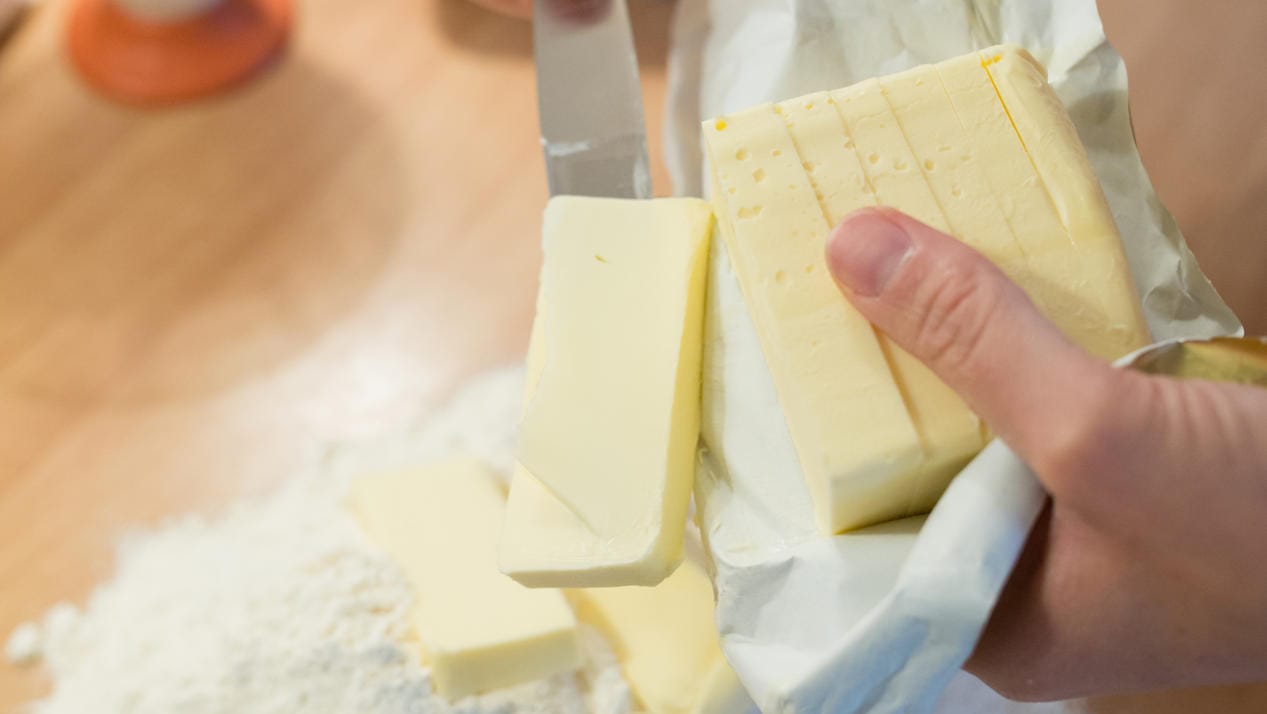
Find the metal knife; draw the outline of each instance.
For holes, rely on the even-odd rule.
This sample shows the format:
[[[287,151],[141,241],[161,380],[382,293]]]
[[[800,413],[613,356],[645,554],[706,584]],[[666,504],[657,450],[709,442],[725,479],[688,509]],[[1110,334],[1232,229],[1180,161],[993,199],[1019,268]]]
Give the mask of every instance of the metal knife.
[[[642,101],[637,62],[625,0],[535,0],[533,13],[535,53],[541,137],[551,195],[579,195],[628,198],[650,198],[651,186]]]

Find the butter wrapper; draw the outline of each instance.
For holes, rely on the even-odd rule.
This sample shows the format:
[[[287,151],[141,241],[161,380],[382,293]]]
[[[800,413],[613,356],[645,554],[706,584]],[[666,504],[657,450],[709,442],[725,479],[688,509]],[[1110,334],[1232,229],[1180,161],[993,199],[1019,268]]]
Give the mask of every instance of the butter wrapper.
[[[695,495],[701,530],[712,559],[718,599],[717,621],[727,656],[762,712],[873,712],[1076,712],[1076,705],[1022,705],[1003,701],[959,670],[969,655],[1047,497],[1034,477],[1000,442],[990,446],[959,475],[931,515],[835,537],[820,536],[814,527],[810,502],[769,372],[724,249],[716,249],[712,259],[704,373],[703,445]],[[1048,67],[1050,81],[1070,111],[1117,220],[1150,328],[1158,340],[1240,334],[1240,325],[1200,271],[1172,219],[1157,198],[1137,152],[1130,124],[1125,67],[1105,38],[1094,0],[681,0],[671,55],[667,142],[670,168],[678,193],[701,195],[703,171],[699,121],[759,104],[839,87],[1002,43],[1022,44]]]

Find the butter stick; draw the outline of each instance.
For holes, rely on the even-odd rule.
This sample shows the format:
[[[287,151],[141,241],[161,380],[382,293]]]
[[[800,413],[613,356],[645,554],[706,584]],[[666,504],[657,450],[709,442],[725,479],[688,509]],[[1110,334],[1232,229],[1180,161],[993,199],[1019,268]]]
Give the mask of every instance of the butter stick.
[[[462,459],[417,469],[359,478],[352,487],[351,502],[367,533],[399,566],[417,593],[412,616],[413,632],[423,649],[438,693],[451,700],[523,683],[578,668],[580,661],[575,618],[563,595],[556,590],[530,590],[497,571],[497,538],[505,503],[496,477],[476,461]]]
[[[581,620],[598,628],[613,646],[632,691],[644,711],[660,714],[743,714],[753,709],[752,703],[721,651],[713,617],[714,606],[712,586],[701,567],[687,561],[659,585],[651,588],[633,587],[587,589],[568,592]]]
[[[530,374],[532,388],[526,403],[501,555],[502,570],[524,583],[536,586],[580,587],[657,584],[681,561],[685,523],[693,481],[699,429],[700,376],[706,268],[713,222],[708,204],[694,199],[627,200],[562,197],[551,200],[546,212],[544,242],[545,258]]]

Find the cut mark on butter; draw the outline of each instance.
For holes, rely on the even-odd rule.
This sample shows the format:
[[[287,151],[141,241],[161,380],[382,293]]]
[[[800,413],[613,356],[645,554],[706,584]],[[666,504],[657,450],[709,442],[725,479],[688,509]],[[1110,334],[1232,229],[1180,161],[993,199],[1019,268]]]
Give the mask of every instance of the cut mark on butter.
[[[913,408],[912,417],[924,448],[926,457],[925,463],[915,472],[908,494],[906,509],[907,514],[914,513],[929,480],[935,476],[932,472],[937,462],[939,448],[946,443],[954,445],[957,439],[952,431],[940,433],[921,413],[931,405],[923,402],[928,395],[921,392],[918,396],[912,393],[913,401],[907,405]],[[897,133],[901,138],[901,145],[913,160],[917,155],[914,144],[886,86],[878,82],[881,102],[893,119]],[[925,173],[921,171],[918,179],[932,200],[931,207],[940,215],[941,226],[961,240],[963,236],[950,221],[950,217]],[[898,172],[906,173],[909,165],[904,158],[898,157],[893,165]],[[904,384],[910,377],[896,380],[908,389],[902,393],[907,394],[912,385]],[[975,431],[980,432],[980,420],[975,423]],[[885,128],[885,124],[881,123],[880,128]]]
[[[977,137],[981,127],[974,128],[964,117],[946,79],[946,70],[942,65],[934,66],[943,94],[957,121],[967,142],[979,151],[983,149],[999,151],[1003,151],[1004,147],[983,145]],[[987,186],[988,192],[1012,235],[1014,246],[1027,270],[1030,262],[1024,242],[1018,233],[1012,217],[1005,208],[998,187],[990,178],[989,167],[982,165],[982,176]],[[963,198],[964,193],[960,183],[954,182],[951,188],[952,198]],[[944,144],[938,147],[938,153],[950,153],[952,149],[951,145]],[[994,97],[998,99],[997,90]]]
[[[1042,175],[1033,154],[1017,124],[1011,108],[1007,104],[999,87],[998,81],[990,67],[1001,62],[1002,54],[997,54],[990,58],[982,54],[982,67],[985,71],[994,90],[999,103],[1003,108],[1015,134],[1025,152],[1026,156],[1046,194],[1049,202],[1057,218],[1068,233],[1069,226],[1066,219],[1057,208],[1057,204],[1049,186],[1042,179]],[[1076,242],[1070,236],[1070,242],[1076,246]]]

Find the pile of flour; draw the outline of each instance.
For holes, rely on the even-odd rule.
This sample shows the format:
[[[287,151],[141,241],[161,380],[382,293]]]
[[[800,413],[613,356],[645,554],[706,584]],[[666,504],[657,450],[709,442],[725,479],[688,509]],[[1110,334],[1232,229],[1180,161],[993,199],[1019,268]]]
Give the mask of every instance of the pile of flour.
[[[242,503],[213,519],[189,517],[152,532],[130,536],[120,545],[114,578],[98,588],[82,611],[65,604],[52,608],[42,621],[15,630],[7,649],[12,660],[41,660],[55,682],[51,696],[33,706],[36,714],[81,714],[88,711],[139,714],[519,714],[625,714],[630,710],[629,694],[613,655],[597,632],[583,631],[586,665],[581,671],[450,704],[433,694],[428,671],[409,642],[407,617],[414,594],[395,565],[367,541],[343,502],[352,477],[366,470],[413,464],[454,451],[473,453],[502,468],[509,462],[523,373],[513,369],[477,381],[417,434],[335,452],[320,473],[301,475],[267,498]]]

